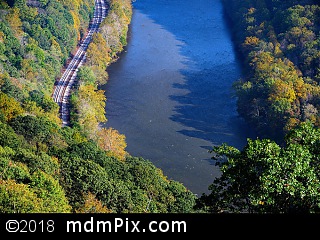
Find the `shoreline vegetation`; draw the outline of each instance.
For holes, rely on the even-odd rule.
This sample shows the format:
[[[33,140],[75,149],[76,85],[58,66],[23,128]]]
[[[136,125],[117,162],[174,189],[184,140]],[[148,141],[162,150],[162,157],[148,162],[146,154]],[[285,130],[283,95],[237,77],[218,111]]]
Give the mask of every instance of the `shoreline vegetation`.
[[[216,178],[209,187],[211,194],[203,195],[198,202],[200,208],[210,212],[281,213],[319,213],[320,207],[320,171],[319,167],[320,145],[320,12],[319,1],[305,0],[248,0],[244,1],[234,0],[222,0],[226,16],[229,20],[235,46],[241,57],[244,74],[242,78],[234,83],[237,98],[237,108],[239,113],[260,136],[256,139],[248,139],[245,147],[240,150],[226,144],[213,147],[212,151],[214,159],[222,172],[221,177]]]
[[[228,18],[236,47],[242,59],[244,71],[244,77],[233,84],[238,98],[237,104],[239,113],[258,133],[261,137],[270,138],[282,144],[285,135],[301,123],[309,121],[316,127],[320,127],[320,59],[319,35],[320,9],[316,1],[309,0],[295,1],[297,0],[283,1],[273,0],[269,1],[257,0],[240,1],[234,0],[222,0],[226,17]]]
[[[94,10],[94,0],[0,0],[0,213],[196,213],[245,212],[262,213],[319,212],[320,202],[320,171],[319,166],[320,132],[319,128],[320,92],[320,35],[320,7],[310,0],[271,1],[259,0],[223,0],[226,12],[230,19],[235,43],[244,60],[245,76],[234,84],[238,97],[238,112],[267,139],[248,140],[247,146],[242,151],[226,145],[217,146],[212,149],[213,157],[223,174],[209,186],[210,194],[197,197],[181,183],[169,179],[148,160],[133,156],[126,152],[125,136],[114,129],[101,128],[99,124],[107,121],[105,114],[106,97],[100,87],[108,82],[107,67],[115,61],[125,45],[132,14],[131,0],[108,0],[109,12],[101,26],[101,31],[95,35],[88,48],[86,63],[79,69],[77,83],[71,95],[71,127],[61,127],[58,106],[51,97],[53,87],[70,55],[85,34]]]
[[[126,44],[127,34],[132,14],[131,0],[108,0],[108,15],[102,23],[100,32],[94,35],[87,52],[87,60],[79,70],[77,84],[74,88],[70,99],[72,107],[71,118],[72,127],[61,127],[58,106],[50,99],[55,80],[61,74],[61,70],[79,41],[84,36],[94,10],[94,0],[78,0],[66,1],[48,0],[34,1],[24,0],[8,1],[0,0],[0,149],[0,213],[95,213],[182,213],[192,212],[197,197],[180,183],[169,179],[149,161],[139,157],[130,156],[125,150],[126,145],[125,137],[116,130],[101,128],[100,123],[107,121],[105,114],[106,99],[103,91],[98,87],[108,81],[107,67],[116,60]]]

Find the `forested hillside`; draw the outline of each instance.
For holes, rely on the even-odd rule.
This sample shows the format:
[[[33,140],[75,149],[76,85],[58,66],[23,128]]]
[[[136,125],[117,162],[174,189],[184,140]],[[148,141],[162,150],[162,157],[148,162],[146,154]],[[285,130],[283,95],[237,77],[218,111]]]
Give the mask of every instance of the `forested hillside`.
[[[211,193],[198,198],[182,184],[168,178],[148,160],[128,154],[125,136],[111,128],[103,128],[99,125],[106,121],[105,112],[106,97],[99,87],[108,82],[108,66],[115,61],[126,45],[127,33],[132,17],[131,0],[108,0],[108,14],[101,25],[100,31],[94,35],[88,48],[86,61],[78,71],[76,84],[72,90],[71,99],[71,125],[63,128],[59,115],[59,107],[51,98],[56,81],[62,75],[64,68],[75,52],[79,43],[85,36],[94,12],[94,0],[0,0],[0,213],[142,213],[257,212],[262,213],[305,212],[319,212],[320,206],[320,128],[320,7],[318,2],[309,0],[244,0],[222,0],[226,14],[229,20],[235,45],[243,62],[243,77],[234,83],[238,99],[238,112],[265,138],[249,139],[245,148],[240,150],[228,145],[214,146],[211,152],[222,172],[209,187]]]
[[[219,146],[214,146],[212,150],[213,158],[222,171],[221,177],[216,178],[209,188],[211,193],[201,197],[197,203],[197,208],[207,212],[290,213],[320,213],[320,170],[319,166],[320,154],[320,54],[320,10],[319,1],[303,0],[248,0],[244,1],[236,0],[223,0],[225,11],[230,23],[236,47],[243,61],[244,77],[234,84],[238,98],[238,111],[248,122],[265,139],[248,139],[247,145],[240,150],[226,144]]]
[[[130,156],[126,151],[125,137],[116,130],[100,128],[99,123],[106,121],[104,108],[106,100],[103,91],[97,89],[100,85],[108,81],[107,66],[115,60],[126,44],[128,26],[131,20],[132,8],[130,0],[108,0],[108,15],[102,24],[100,32],[95,34],[87,52],[87,60],[79,71],[78,80],[71,97],[72,111],[72,127],[61,127],[58,105],[51,98],[55,82],[61,75],[66,64],[76,49],[77,45],[85,35],[94,11],[94,0],[0,0],[0,213],[31,213],[46,212],[69,213],[100,212],[105,213],[146,212],[191,212],[195,203],[195,195],[178,182],[170,180],[150,162],[142,158]]]
[[[235,84],[238,98],[238,111],[262,136],[281,139],[287,132],[302,122],[309,120],[316,126],[320,127],[320,38],[319,34],[320,28],[320,9],[319,2],[310,0],[290,0],[286,1],[274,0],[249,0],[245,1],[231,0],[223,0],[227,16],[230,18],[237,48],[242,55],[245,71],[244,77]]]

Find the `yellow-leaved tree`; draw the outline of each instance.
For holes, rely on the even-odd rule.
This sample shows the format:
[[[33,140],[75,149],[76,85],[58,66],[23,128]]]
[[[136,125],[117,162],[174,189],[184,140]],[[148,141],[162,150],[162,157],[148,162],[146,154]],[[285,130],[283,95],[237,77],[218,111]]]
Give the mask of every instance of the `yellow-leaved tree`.
[[[122,161],[124,161],[128,153],[125,150],[127,146],[125,139],[125,135],[119,133],[116,129],[110,128],[103,128],[98,131],[97,136],[97,140],[98,144],[102,149],[106,150],[109,156],[113,156]]]
[[[99,201],[93,193],[89,192],[84,196],[84,203],[82,206],[75,210],[76,213],[112,213],[112,210],[110,210],[101,203],[101,201]]]
[[[19,102],[17,102],[14,98],[10,97],[4,93],[0,91],[0,113],[2,113],[6,121],[10,121],[13,118],[23,113],[24,111]]]
[[[90,85],[83,85],[85,84],[79,86],[78,95],[77,106],[76,106],[78,113],[78,117],[80,125],[83,126],[83,130],[88,136],[92,138],[95,134],[98,128],[99,123],[107,121],[105,114],[105,110],[106,98],[103,90],[97,90],[96,86]]]

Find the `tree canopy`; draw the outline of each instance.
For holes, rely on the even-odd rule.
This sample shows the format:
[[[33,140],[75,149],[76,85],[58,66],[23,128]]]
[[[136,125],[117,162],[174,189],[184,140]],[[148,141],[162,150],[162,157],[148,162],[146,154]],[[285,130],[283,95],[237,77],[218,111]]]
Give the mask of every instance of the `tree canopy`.
[[[109,12],[107,19],[101,26],[101,32],[94,34],[93,39],[88,48],[87,62],[78,70],[77,85],[72,90],[71,106],[72,110],[72,126],[62,127],[58,106],[53,100],[51,96],[55,80],[61,76],[64,66],[72,55],[78,44],[85,35],[93,14],[95,0],[83,0],[62,1],[54,0],[30,1],[22,0],[8,1],[0,0],[0,213],[7,213],[162,213],[193,212],[196,196],[181,183],[169,179],[148,160],[132,156],[126,152],[125,136],[114,129],[101,128],[99,124],[106,121],[105,112],[106,99],[103,91],[98,88],[108,80],[107,68],[111,62],[116,60],[126,43],[126,36],[132,13],[131,0],[113,0],[107,1]],[[113,35],[105,34],[106,29],[112,29]]]
[[[127,43],[127,33],[132,15],[131,0],[108,0],[108,14],[89,46],[86,60],[78,72],[76,85],[72,90],[70,102],[71,116],[71,126],[61,127],[59,107],[51,97],[56,79],[60,77],[64,67],[85,35],[94,11],[94,0],[48,0],[34,1],[20,0],[10,1],[0,0],[0,213],[59,213],[196,213],[246,212],[253,213],[287,213],[291,212],[318,213],[320,205],[320,173],[319,169],[320,143],[320,90],[319,86],[320,78],[320,7],[311,0],[270,1],[260,0],[223,0],[226,13],[231,21],[236,46],[242,57],[244,68],[244,76],[233,84],[238,98],[237,104],[240,115],[261,133],[259,139],[247,139],[247,144],[242,150],[226,144],[214,146],[211,152],[222,173],[209,187],[210,193],[197,197],[181,183],[167,178],[162,171],[146,159],[130,155],[126,150],[126,137],[114,128],[101,128],[100,123],[107,121],[105,114],[106,97],[100,87],[108,81],[107,67],[118,59],[118,55]]]
[[[199,208],[211,212],[238,212],[261,213],[317,213],[320,209],[320,180],[319,167],[320,131],[318,128],[314,128],[310,122],[306,122],[301,124],[286,136],[286,143],[283,147],[268,139],[248,139],[247,145],[241,151],[233,147],[226,145],[217,146],[213,148],[212,153],[214,154],[213,158],[222,171],[222,175],[214,180],[213,184],[209,187],[211,194],[201,196],[197,203]]]

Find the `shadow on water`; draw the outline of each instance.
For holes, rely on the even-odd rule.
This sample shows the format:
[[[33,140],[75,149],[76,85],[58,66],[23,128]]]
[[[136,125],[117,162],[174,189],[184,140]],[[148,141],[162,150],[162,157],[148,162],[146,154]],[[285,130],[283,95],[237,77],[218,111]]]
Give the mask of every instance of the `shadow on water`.
[[[151,160],[154,164],[162,169],[165,175],[183,183],[195,193],[200,194],[208,191],[208,186],[220,173],[209,153],[213,146],[225,143],[240,148],[246,144],[246,138],[250,136],[250,130],[244,122],[238,115],[236,109],[236,99],[232,90],[232,85],[241,75],[241,68],[233,47],[230,34],[223,18],[223,12],[222,5],[219,0],[138,0],[133,3],[134,9],[133,23],[129,32],[128,46],[121,55],[119,60],[107,69],[110,77],[105,88],[107,99],[106,110],[108,122],[104,125],[117,129],[126,136],[127,150],[130,154]]]
[[[184,43],[179,46],[180,50],[180,54],[187,58],[183,63],[187,68],[179,70],[184,77],[184,83],[174,83],[172,88],[182,89],[188,92],[183,95],[170,95],[169,98],[177,103],[170,119],[183,125],[185,129],[177,131],[185,136],[203,139],[210,142],[214,145],[218,145],[224,143],[240,148],[244,146],[248,137],[254,137],[254,133],[238,115],[236,108],[236,99],[232,86],[233,82],[239,79],[241,75],[241,69],[239,60],[234,49],[226,19],[224,19],[222,3],[218,0],[200,0],[186,1],[172,0],[169,5],[167,0],[147,1],[138,0],[133,4],[141,12],[168,31],[175,35],[176,39]],[[205,148],[210,150],[213,146],[205,146]]]

